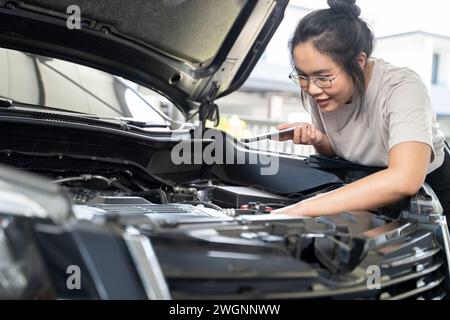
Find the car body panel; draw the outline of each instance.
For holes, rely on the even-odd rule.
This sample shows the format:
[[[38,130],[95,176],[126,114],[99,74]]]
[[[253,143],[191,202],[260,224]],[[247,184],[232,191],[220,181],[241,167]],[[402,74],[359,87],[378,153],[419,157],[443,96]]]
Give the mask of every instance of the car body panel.
[[[57,58],[61,58],[94,67],[126,78],[159,91],[170,99],[186,113],[194,107],[208,99],[211,100],[237,89],[247,77],[282,19],[288,1],[210,1],[154,1],[127,5],[127,9],[119,11],[122,1],[51,1],[29,0],[13,4],[7,1],[0,1],[0,43],[6,47]],[[70,5],[78,5],[83,18],[82,28],[73,30],[66,27],[69,16],[66,11]],[[184,13],[188,15],[185,20],[192,21],[186,29],[181,22]],[[173,34],[166,30],[166,25],[171,25],[179,31]],[[141,27],[135,27],[137,21],[141,21]],[[188,51],[180,51],[181,46]],[[139,10],[130,9],[139,6]]]

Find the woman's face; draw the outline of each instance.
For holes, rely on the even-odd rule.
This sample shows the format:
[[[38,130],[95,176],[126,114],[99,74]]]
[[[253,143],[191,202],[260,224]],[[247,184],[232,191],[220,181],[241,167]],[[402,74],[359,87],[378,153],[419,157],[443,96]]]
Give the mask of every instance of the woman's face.
[[[302,89],[306,92],[314,99],[322,112],[332,112],[350,101],[353,94],[353,82],[350,76],[337,64],[328,56],[321,53],[316,49],[311,41],[299,44],[294,48],[294,56],[295,66],[299,75],[310,76],[328,76],[333,77],[338,76],[332,83],[332,87],[324,89],[317,86],[313,81],[309,81],[309,87]]]

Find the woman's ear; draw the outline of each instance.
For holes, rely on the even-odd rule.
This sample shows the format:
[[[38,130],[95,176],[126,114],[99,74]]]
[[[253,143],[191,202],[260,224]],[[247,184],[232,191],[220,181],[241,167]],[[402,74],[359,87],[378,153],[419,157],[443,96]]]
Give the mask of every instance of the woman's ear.
[[[361,52],[356,56],[356,60],[359,65],[364,72],[365,69],[367,60],[367,56],[365,52]]]

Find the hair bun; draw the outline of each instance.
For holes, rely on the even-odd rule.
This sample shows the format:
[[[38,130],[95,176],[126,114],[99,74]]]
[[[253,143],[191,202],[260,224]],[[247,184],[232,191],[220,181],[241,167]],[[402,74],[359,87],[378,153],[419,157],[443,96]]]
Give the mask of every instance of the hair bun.
[[[356,0],[328,0],[327,2],[331,10],[335,11],[337,13],[349,16],[354,18],[358,18],[359,17],[361,13],[361,9],[356,4]]]

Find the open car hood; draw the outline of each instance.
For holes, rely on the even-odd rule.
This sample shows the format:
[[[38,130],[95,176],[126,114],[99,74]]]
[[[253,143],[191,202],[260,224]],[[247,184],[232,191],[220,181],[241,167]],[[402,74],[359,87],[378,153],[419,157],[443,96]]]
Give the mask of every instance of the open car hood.
[[[283,18],[288,0],[266,0],[262,1],[242,0],[223,1],[219,0],[162,0],[142,1],[134,0],[126,2],[115,0],[102,1],[76,0],[40,0],[10,1],[0,0],[0,46],[72,61],[118,75],[160,92],[180,107],[185,114],[202,104],[208,103],[237,89],[247,78]],[[77,29],[77,9],[78,5],[81,29]]]

